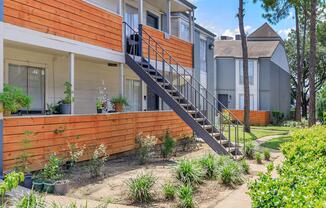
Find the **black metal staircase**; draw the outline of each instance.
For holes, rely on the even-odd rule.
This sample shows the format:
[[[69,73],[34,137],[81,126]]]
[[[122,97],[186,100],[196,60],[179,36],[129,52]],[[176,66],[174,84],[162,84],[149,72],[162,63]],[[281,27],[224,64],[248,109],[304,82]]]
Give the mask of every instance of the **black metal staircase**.
[[[126,23],[123,24],[127,39],[127,49],[125,57],[126,63],[148,86],[155,93],[179,115],[194,131],[198,137],[202,138],[213,150],[219,154],[228,154],[236,157],[242,154],[240,150],[240,142],[245,145],[244,133],[241,142],[239,139],[239,125],[243,124],[229,111],[205,88],[193,77],[189,71],[183,67],[155,40],[140,25],[137,31],[131,27]],[[223,107],[223,113],[218,109],[218,105]]]

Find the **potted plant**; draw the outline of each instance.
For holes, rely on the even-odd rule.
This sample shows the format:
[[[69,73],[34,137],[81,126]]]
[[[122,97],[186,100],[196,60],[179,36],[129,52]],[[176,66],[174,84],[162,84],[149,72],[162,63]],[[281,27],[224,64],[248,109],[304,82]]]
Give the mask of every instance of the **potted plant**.
[[[65,92],[64,90],[65,98],[63,100],[59,101],[60,111],[61,114],[70,114],[71,112],[71,104],[74,98],[72,96],[72,87],[71,83],[67,82],[66,81],[64,85],[65,87]]]
[[[33,177],[32,184],[32,189],[39,192],[42,192],[44,187],[43,181],[44,181],[40,175]]]
[[[68,194],[68,192],[70,188],[70,181],[68,180],[60,180],[55,182],[54,193],[60,195],[65,195],[67,192]]]
[[[100,114],[103,112],[103,104],[101,100],[99,99],[96,100],[96,105],[97,113]]]
[[[2,110],[5,116],[10,116],[12,112],[13,113],[14,113],[23,108],[27,108],[30,106],[31,102],[31,98],[25,94],[21,88],[19,88],[6,84],[5,83],[4,88],[2,93],[0,93],[0,102],[4,103],[3,104],[3,108]]]
[[[55,153],[50,156],[49,161],[47,164],[45,164],[43,171],[43,180],[44,178],[43,185],[43,190],[48,193],[53,193],[55,188],[55,185],[58,180],[62,179],[62,175],[60,172],[61,169],[60,169],[62,161],[57,157]]]
[[[22,141],[22,146],[23,150],[17,159],[17,165],[16,167],[17,171],[24,173],[24,181],[22,185],[27,188],[31,189],[33,184],[32,183],[32,175],[29,170],[29,167],[28,167],[30,164],[29,159],[31,155],[25,150],[31,147],[31,137],[33,134],[33,132],[31,131],[26,131],[25,130],[24,135],[25,136]]]
[[[126,105],[127,107],[128,103],[126,98],[122,96],[118,96],[116,97],[112,97],[110,101],[114,108],[116,112],[123,112],[124,105],[125,107]]]

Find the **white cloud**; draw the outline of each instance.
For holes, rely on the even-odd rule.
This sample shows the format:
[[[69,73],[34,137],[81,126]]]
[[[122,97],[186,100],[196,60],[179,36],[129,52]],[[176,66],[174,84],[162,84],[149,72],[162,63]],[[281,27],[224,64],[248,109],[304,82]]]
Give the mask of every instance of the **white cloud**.
[[[227,29],[221,33],[219,34],[221,35],[233,37],[235,37],[235,35],[240,34],[239,28],[236,28],[232,29]],[[251,31],[252,27],[248,25],[247,24],[244,28],[246,33],[249,33]]]
[[[290,33],[293,28],[285,28],[287,29],[282,29],[278,31],[278,33],[283,39],[287,39],[288,38],[288,34]]]

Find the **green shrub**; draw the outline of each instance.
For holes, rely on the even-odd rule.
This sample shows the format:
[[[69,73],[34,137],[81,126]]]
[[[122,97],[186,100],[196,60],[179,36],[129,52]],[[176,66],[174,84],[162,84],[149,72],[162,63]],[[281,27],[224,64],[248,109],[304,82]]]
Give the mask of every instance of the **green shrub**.
[[[129,188],[129,194],[132,199],[136,202],[145,203],[150,203],[148,202],[152,201],[153,197],[152,189],[154,185],[156,180],[151,174],[147,174],[143,173],[144,174],[139,175],[135,178],[128,181],[127,184]]]
[[[326,175],[326,127],[321,125],[308,129],[302,129],[297,131],[292,134],[293,139],[290,142],[283,144],[281,148],[285,158],[283,165],[277,168],[279,175],[277,178],[272,178],[271,173],[260,174],[259,179],[249,184],[249,194],[252,200],[252,207],[306,207],[311,208],[320,207],[324,207],[326,199],[326,192],[325,188],[326,180],[325,173]]]
[[[266,167],[267,167],[267,172],[270,173],[274,170],[274,165],[271,161],[270,163],[268,163]]]
[[[15,202],[15,208],[43,208],[47,207],[44,197],[42,196],[37,195],[35,192],[31,191],[30,193],[26,194],[20,199]]]
[[[181,185],[178,190],[178,199],[179,197],[178,207],[183,208],[193,208],[197,205],[196,204],[193,198],[193,188],[189,185]]]
[[[317,110],[316,115],[317,113],[317,117],[321,122],[325,123],[326,121],[326,85],[324,85],[321,91],[318,93],[317,98]]]
[[[196,161],[188,160],[182,160],[178,165],[176,169],[176,178],[181,182],[184,184],[192,185],[197,185],[203,182],[203,173],[201,168],[197,162]]]
[[[165,199],[171,200],[175,199],[176,192],[177,190],[175,186],[176,185],[170,184],[172,183],[168,183],[163,186],[163,191]]]
[[[308,127],[308,121],[305,119],[300,120],[302,121],[295,121],[289,120],[291,121],[285,121],[283,124],[283,126],[287,127],[296,128],[303,128]]]
[[[45,164],[42,174],[43,178],[47,180],[54,181],[62,178],[63,174],[62,176],[61,170],[62,160],[61,160],[57,157],[55,153],[53,153],[52,155],[51,153],[48,163]]]
[[[74,99],[72,96],[73,91],[72,90],[72,84],[69,82],[65,82],[64,84],[65,88],[64,95],[65,93],[65,97],[62,101],[63,104],[71,104]]]
[[[223,184],[232,186],[239,185],[243,183],[242,173],[242,169],[241,168],[237,162],[230,160],[232,161],[230,161],[221,167],[220,172],[220,178]]]
[[[17,112],[19,110],[25,107],[27,108],[30,106],[31,102],[31,98],[24,93],[22,89],[6,84],[5,83],[2,94],[1,92],[0,95],[0,102],[2,102],[4,111],[8,113],[8,114]]]
[[[106,146],[104,144],[100,144],[94,151],[91,160],[89,160],[89,164],[88,165],[90,176],[93,178],[100,176],[102,167],[104,166],[109,157]]]
[[[257,164],[262,164],[262,154],[260,152],[256,152],[255,157]]]
[[[172,138],[168,131],[167,131],[163,139],[163,143],[161,149],[161,154],[164,159],[167,159],[171,157],[174,151],[176,144],[175,140]]]
[[[143,136],[142,134],[138,134],[136,138],[136,142],[138,146],[137,151],[137,156],[140,164],[144,164],[147,163],[153,154],[153,151],[155,146],[157,142],[157,138],[154,136],[146,135],[148,136]]]
[[[275,110],[271,112],[271,117],[273,126],[274,125],[280,125],[284,119],[284,113],[279,111],[275,111]]]
[[[270,151],[268,149],[264,149],[263,153],[264,155],[264,159],[267,161],[269,161],[271,156]]]
[[[255,146],[253,142],[247,142],[244,148],[244,153],[245,157],[247,157],[249,159],[253,159],[255,154]]]
[[[241,167],[243,173],[245,174],[249,174],[250,167],[248,163],[245,159],[242,159],[239,163]]]
[[[216,179],[216,178],[218,175],[218,170],[217,161],[215,156],[211,154],[207,154],[209,155],[206,155],[199,160],[199,162],[201,165],[204,171],[205,178],[208,179]]]
[[[0,183],[0,194],[1,200],[0,205],[3,204],[4,204],[4,197],[6,193],[18,187],[19,183],[23,182],[24,180],[24,173],[22,172],[16,172],[14,171],[6,175],[5,176],[4,180]]]

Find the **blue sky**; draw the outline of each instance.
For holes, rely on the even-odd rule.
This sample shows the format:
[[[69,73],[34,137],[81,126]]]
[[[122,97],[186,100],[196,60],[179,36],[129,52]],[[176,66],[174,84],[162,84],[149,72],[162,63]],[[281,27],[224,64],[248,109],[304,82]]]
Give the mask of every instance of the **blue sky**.
[[[238,0],[189,0],[197,6],[195,13],[197,23],[205,27],[213,32],[218,35],[228,35],[233,36],[234,34],[238,34],[238,20],[236,16],[238,9]],[[262,17],[263,10],[259,3],[254,4],[252,0],[247,0],[245,6],[245,28],[248,33],[252,32],[267,21]],[[284,39],[293,27],[295,27],[295,23],[293,17],[293,12],[291,12],[290,16],[286,19],[283,20],[276,25],[272,25],[275,31],[279,33]]]

